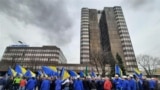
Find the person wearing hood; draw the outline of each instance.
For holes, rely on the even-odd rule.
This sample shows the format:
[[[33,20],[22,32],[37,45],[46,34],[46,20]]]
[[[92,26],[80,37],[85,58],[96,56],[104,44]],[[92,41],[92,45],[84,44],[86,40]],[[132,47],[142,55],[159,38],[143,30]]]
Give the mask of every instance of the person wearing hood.
[[[44,78],[42,82],[40,90],[50,90],[50,83],[49,78]]]
[[[81,81],[79,76],[76,77],[78,78],[74,80],[74,84],[73,87],[74,85],[74,90],[84,90],[82,80]]]
[[[33,76],[32,78],[31,78],[27,81],[26,90],[34,90],[36,85],[36,79],[35,81]]]

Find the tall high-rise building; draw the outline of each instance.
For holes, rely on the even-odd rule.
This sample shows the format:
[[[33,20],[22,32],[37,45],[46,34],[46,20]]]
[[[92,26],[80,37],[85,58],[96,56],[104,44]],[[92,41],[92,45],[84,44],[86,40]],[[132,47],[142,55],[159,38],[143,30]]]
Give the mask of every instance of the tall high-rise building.
[[[125,20],[122,10],[120,6],[116,6],[114,7],[105,7],[104,10],[99,10],[86,8],[82,8],[81,13],[81,42],[80,59],[81,64],[89,63],[93,62],[91,58],[92,53],[97,53],[102,52],[102,53],[106,52],[110,52],[112,55],[116,63],[116,56],[117,54],[121,57],[125,67],[127,70],[127,72],[133,72],[135,67],[136,68],[137,68],[137,64],[134,52],[131,41],[130,37]]]

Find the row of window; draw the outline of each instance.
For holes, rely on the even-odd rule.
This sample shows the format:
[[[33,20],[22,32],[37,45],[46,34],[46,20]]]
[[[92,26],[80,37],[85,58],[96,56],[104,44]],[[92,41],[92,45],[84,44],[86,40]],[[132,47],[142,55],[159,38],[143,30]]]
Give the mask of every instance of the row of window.
[[[125,26],[118,26],[119,31],[120,30],[125,29],[126,31],[127,27]]]
[[[90,60],[88,59],[81,59],[82,62],[90,62]]]
[[[82,39],[83,38],[87,37],[88,39],[89,35],[81,35]]]
[[[87,16],[83,17],[85,16],[81,17],[81,19],[87,19],[88,21],[89,17]]]
[[[131,46],[132,45],[131,42],[122,42],[122,46]]]
[[[1,58],[4,60],[12,60],[13,62],[16,61],[58,61],[60,59],[56,58],[12,58],[6,57],[8,58]]]
[[[81,53],[89,53],[89,50],[82,50]]]
[[[125,59],[127,61],[136,60],[136,58],[132,56],[133,57],[129,56],[126,56]]]
[[[129,37],[129,34],[123,33],[121,35],[120,33],[120,38],[125,37]]]
[[[89,59],[89,54],[83,54],[80,56],[84,57],[88,57]]]
[[[89,42],[85,41],[84,41],[80,43],[84,45],[89,45]]]
[[[124,22],[119,22],[118,25],[121,26],[126,26],[126,23]]]
[[[89,14],[81,14],[81,17],[89,17]]]
[[[24,55],[27,56],[59,56],[59,54],[38,54],[40,53],[36,54],[27,53],[27,54]]]
[[[87,19],[82,18],[81,21],[82,22],[89,22],[89,20]]]
[[[133,50],[133,48],[131,47],[123,47],[123,50]]]
[[[82,46],[81,49],[89,49],[89,45],[87,46]]]
[[[89,27],[88,24],[83,24],[82,23],[81,28],[88,28]]]
[[[16,52],[59,52],[59,50],[54,50],[42,49],[12,49],[9,51]]]
[[[135,62],[126,62],[126,65],[137,65],[137,63]]]
[[[82,38],[81,41],[88,41],[89,43],[89,38]]]
[[[134,68],[133,67],[129,67],[128,66],[127,71],[134,71]]]
[[[84,29],[84,27],[80,30],[83,32],[88,32],[89,30],[89,29],[85,27]]]
[[[134,52],[132,51],[128,52],[130,51],[126,51],[125,53],[124,51],[124,55],[134,55]],[[133,48],[131,47],[127,47],[127,50],[133,50]]]
[[[128,33],[128,30],[119,30],[119,33]]]

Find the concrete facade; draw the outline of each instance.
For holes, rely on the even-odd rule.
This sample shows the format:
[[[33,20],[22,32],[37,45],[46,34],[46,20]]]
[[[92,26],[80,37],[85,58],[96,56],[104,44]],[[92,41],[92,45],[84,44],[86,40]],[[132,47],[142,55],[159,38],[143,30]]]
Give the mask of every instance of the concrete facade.
[[[133,72],[135,67],[136,68],[137,68],[137,64],[134,52],[131,41],[129,33],[127,27],[122,10],[120,6],[116,6],[114,7],[105,7],[104,10],[99,10],[86,8],[89,14],[87,20],[89,23],[88,25],[87,23],[89,33],[87,34],[89,39],[89,52],[88,52],[90,56],[89,59],[88,61],[87,59],[87,63],[92,63],[92,61],[91,54],[95,52],[107,53],[111,53],[113,58],[115,59],[115,65],[117,61],[116,58],[117,53],[122,59],[124,63],[124,65],[128,73]],[[82,46],[81,49],[81,55],[79,56],[83,57],[82,53],[83,53]],[[85,63],[83,58],[81,58],[81,63]],[[83,44],[83,40],[81,39],[81,47]],[[82,8],[82,14],[85,12]],[[81,21],[84,16],[82,15],[81,17]],[[83,34],[81,34],[81,38],[82,38]],[[83,27],[83,25],[80,26]],[[80,30],[83,31],[83,29]],[[106,61],[108,61],[107,58]]]

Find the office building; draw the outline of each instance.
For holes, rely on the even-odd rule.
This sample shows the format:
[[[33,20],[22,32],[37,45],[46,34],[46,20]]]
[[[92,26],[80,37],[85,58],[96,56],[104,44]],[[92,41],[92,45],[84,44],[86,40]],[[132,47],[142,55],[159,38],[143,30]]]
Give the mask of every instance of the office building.
[[[10,45],[12,46],[8,46],[5,51],[2,58],[1,63],[2,64],[3,62],[4,66],[2,68],[6,65],[6,67],[11,66],[9,67],[13,67],[17,64],[19,64],[26,68],[30,68],[35,69],[39,68],[44,65],[49,66],[47,65],[59,64],[63,64],[67,63],[67,61],[60,48],[59,48],[55,46],[48,46],[36,47],[32,47],[25,45]]]
[[[137,64],[134,52],[131,41],[127,26],[125,20],[122,10],[120,6],[117,6],[113,7],[105,7],[104,10],[91,9],[87,8],[82,8],[81,13],[81,41],[80,56],[80,60],[81,64],[90,63],[92,63],[93,62],[92,57],[91,57],[93,53],[104,53],[108,52],[112,54],[112,57],[115,59],[115,65],[117,61],[116,57],[117,53],[122,59],[124,63],[125,69],[126,67],[127,72],[133,72],[135,67],[136,68],[137,68]]]

